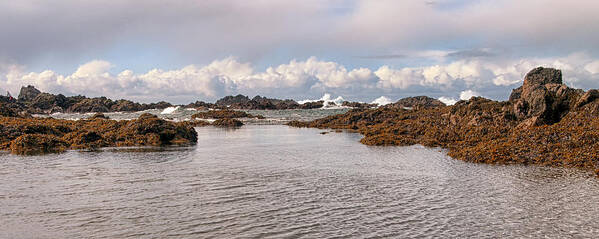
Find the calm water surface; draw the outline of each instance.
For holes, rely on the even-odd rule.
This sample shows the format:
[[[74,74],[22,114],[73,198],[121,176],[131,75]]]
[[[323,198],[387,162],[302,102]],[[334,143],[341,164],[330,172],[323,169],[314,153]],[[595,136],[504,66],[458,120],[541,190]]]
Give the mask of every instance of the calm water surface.
[[[345,133],[319,134],[321,130],[291,128],[279,125],[247,125],[238,130],[198,128],[199,142],[197,146],[185,148],[139,149],[108,149],[98,152],[68,152],[63,154],[34,157],[23,157],[0,154],[0,238],[297,238],[458,237],[547,237],[551,238],[588,237],[599,235],[599,180],[580,170],[536,167],[479,165],[449,159],[442,150],[420,147],[370,147],[359,144],[360,135]]]

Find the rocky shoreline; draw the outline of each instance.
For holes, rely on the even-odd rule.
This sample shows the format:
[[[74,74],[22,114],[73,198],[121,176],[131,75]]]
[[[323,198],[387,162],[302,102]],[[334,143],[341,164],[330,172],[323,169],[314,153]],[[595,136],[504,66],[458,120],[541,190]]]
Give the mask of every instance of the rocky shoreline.
[[[523,85],[512,92],[509,100],[501,102],[477,97],[448,106],[437,104],[432,98],[411,99],[412,106],[392,107],[382,107],[375,109],[355,109],[343,114],[328,117],[308,122],[290,121],[289,126],[355,130],[364,135],[362,143],[368,145],[397,145],[402,146],[418,144],[430,147],[439,147],[447,149],[450,156],[456,159],[470,162],[496,164],[529,164],[560,167],[574,167],[593,170],[599,177],[599,91],[595,90],[586,91],[570,88],[563,84],[560,70],[539,67],[532,70],[525,77]]]
[[[81,95],[73,96],[65,96],[61,94],[56,95],[43,92],[30,85],[22,87],[17,98],[13,98],[10,94],[6,96],[0,96],[0,112],[9,109],[22,116],[34,114],[71,113],[94,113],[98,112],[102,113],[115,112],[135,112],[153,109],[164,109],[170,107],[178,106],[186,108],[193,108],[198,110],[219,109],[248,110],[276,110],[299,109],[316,109],[325,107],[338,106],[331,102],[318,101],[310,102],[306,102],[302,104],[290,99],[282,100],[256,96],[250,99],[248,96],[241,95],[231,96],[226,96],[218,100],[214,103],[210,103],[199,101],[185,105],[176,105],[163,101],[149,104],[139,103],[124,99],[116,100],[109,99],[105,97],[99,97],[89,98]],[[370,104],[366,103],[344,101],[341,106],[356,108],[373,108],[378,106],[375,104]]]

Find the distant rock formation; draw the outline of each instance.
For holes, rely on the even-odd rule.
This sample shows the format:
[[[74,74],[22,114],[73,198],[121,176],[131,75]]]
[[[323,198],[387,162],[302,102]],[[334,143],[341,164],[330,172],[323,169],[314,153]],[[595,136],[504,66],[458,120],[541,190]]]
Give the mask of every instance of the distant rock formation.
[[[136,103],[128,100],[120,100],[114,101],[105,97],[88,98],[84,96],[73,96],[67,97],[61,94],[56,95],[42,92],[37,89],[33,86],[29,85],[21,88],[18,100],[11,106],[20,110],[24,110],[28,113],[33,114],[45,114],[58,112],[79,113],[102,112],[131,112],[152,109],[163,109],[173,105],[163,101],[157,103],[147,104]],[[0,102],[5,102],[1,98]]]
[[[398,100],[397,102],[386,105],[383,107],[394,108],[428,108],[441,107],[446,105],[442,102],[440,100],[425,96],[415,96],[413,97],[409,97]]]

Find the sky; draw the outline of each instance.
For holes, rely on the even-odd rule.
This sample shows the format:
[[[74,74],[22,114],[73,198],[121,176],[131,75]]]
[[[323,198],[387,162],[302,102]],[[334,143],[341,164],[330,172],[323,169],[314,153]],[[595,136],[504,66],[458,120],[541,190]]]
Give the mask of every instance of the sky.
[[[527,0],[301,0],[136,0],[107,1],[103,0],[21,0],[0,2],[0,90],[17,95],[21,85],[32,85],[45,92],[68,95],[105,96],[114,99],[124,98],[142,102],[166,101],[183,104],[198,100],[212,101],[227,95],[242,94],[299,100],[317,99],[327,94],[353,101],[370,102],[383,99],[394,101],[407,96],[427,95],[448,102],[478,96],[499,100],[507,99],[511,90],[521,85],[525,74],[537,65],[562,69],[566,85],[582,89],[599,88],[599,1]]]

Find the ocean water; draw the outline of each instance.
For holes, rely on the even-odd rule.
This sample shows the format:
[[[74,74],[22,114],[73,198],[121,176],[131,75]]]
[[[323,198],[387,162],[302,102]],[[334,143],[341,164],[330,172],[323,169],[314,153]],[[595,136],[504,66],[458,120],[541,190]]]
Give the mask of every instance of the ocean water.
[[[256,115],[261,115],[265,117],[265,119],[251,119],[245,118],[239,120],[249,124],[265,124],[269,125],[278,124],[283,124],[293,120],[308,121],[332,115],[345,113],[350,110],[350,108],[344,107],[330,107],[332,108],[310,109],[271,110],[242,110],[248,113]],[[138,118],[142,113],[150,113],[167,120],[178,121],[184,121],[191,120],[191,116],[199,111],[192,108],[174,107],[171,107],[161,110],[156,109],[137,112],[121,112],[103,113],[111,119],[120,120],[126,120]],[[48,116],[55,118],[73,120],[90,118],[94,113],[56,113]],[[45,115],[36,115],[39,117],[49,117]]]
[[[443,150],[419,146],[403,147],[373,147],[359,144],[360,135],[346,132],[322,134],[323,130],[293,128],[281,125],[247,125],[236,130],[210,127],[197,128],[199,139],[197,146],[153,148],[110,148],[95,152],[71,151],[61,154],[29,157],[0,154],[0,238],[411,238],[430,237],[453,238],[583,238],[599,236],[599,180],[583,170],[524,166],[498,166],[466,163],[448,158]]]

